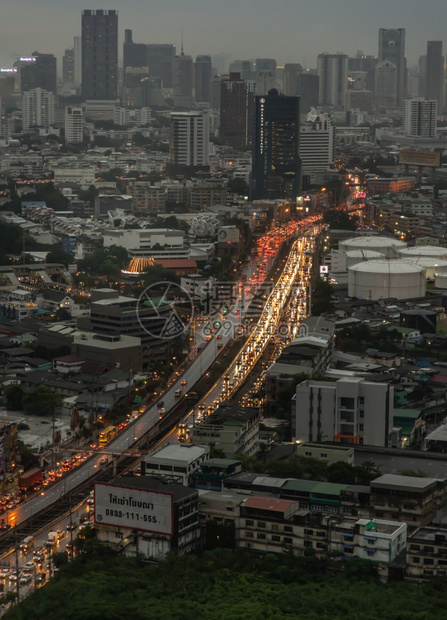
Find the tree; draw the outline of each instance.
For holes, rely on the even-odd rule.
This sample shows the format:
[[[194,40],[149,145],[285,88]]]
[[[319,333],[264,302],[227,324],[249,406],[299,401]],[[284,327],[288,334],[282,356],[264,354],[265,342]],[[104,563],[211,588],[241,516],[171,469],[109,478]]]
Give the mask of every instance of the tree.
[[[15,384],[4,387],[4,393],[6,401],[6,405],[8,409],[15,411],[21,411],[23,407],[23,401],[24,391],[23,387],[19,384]]]
[[[54,392],[48,387],[44,385],[41,385],[23,395],[23,409],[28,412],[43,416],[52,414],[57,406],[61,404],[62,399],[60,395]]]
[[[332,309],[332,304],[331,299],[333,292],[333,287],[325,280],[318,278],[316,282],[312,291],[312,307],[311,311],[313,316],[318,316]]]
[[[323,221],[329,225],[331,229],[352,230],[356,230],[358,226],[358,218],[355,216],[351,216],[345,211],[337,209],[330,209],[324,212]]]
[[[59,244],[53,244],[50,251],[46,257],[46,263],[61,263],[66,266],[74,261],[74,257],[64,251]]]
[[[228,193],[235,193],[243,196],[248,195],[248,189],[249,191],[248,185],[244,179],[238,178],[233,178],[228,181],[227,187]]]

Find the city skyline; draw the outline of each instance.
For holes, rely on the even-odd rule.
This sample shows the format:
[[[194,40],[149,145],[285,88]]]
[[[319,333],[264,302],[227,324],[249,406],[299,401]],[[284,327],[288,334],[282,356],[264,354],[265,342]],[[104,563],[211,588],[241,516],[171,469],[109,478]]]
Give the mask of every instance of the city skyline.
[[[181,3],[169,0],[151,6],[141,0],[129,0],[125,3],[115,0],[92,4],[77,0],[42,0],[37,4],[31,0],[16,2],[6,1],[1,25],[0,66],[9,67],[21,56],[26,56],[37,50],[42,53],[54,53],[58,59],[58,72],[61,73],[61,60],[65,49],[73,46],[73,37],[81,35],[81,12],[86,9],[114,9],[119,11],[118,23],[120,64],[125,29],[132,29],[134,41],[146,43],[174,43],[180,53],[182,32],[185,52],[191,56],[228,54],[233,59],[253,59],[257,57],[273,57],[280,63],[299,62],[306,67],[315,68],[318,54],[326,51],[331,53],[342,52],[354,57],[359,49],[369,55],[378,55],[378,28],[405,28],[408,66],[416,65],[419,56],[426,54],[427,40],[444,40],[444,24],[447,20],[447,4],[439,0],[428,0],[423,5],[416,0],[394,0],[392,16],[385,0],[340,0],[336,3],[331,0],[316,0],[312,3],[299,5],[293,0],[282,0],[274,4],[264,1],[240,0],[235,11],[231,9],[231,2],[226,5],[215,0],[191,0]]]

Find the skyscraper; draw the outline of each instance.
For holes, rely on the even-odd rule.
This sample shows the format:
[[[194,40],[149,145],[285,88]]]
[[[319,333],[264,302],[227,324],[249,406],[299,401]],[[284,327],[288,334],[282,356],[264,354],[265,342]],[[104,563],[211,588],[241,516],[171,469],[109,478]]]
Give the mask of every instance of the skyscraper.
[[[284,95],[291,96],[298,96],[298,76],[302,71],[302,66],[298,63],[288,63],[284,65],[283,76],[283,86],[282,91]]]
[[[56,57],[52,54],[42,54],[36,51],[31,55],[34,61],[22,62],[20,68],[20,74],[21,88],[22,92],[38,88],[56,93],[57,89],[57,80]]]
[[[253,145],[253,156],[251,190],[251,199],[264,199],[287,198],[295,200],[301,190],[301,166],[299,154],[300,117],[299,106],[299,98],[279,95],[277,89],[273,89],[265,96],[256,96],[255,101],[255,115]]]
[[[123,66],[124,70],[128,67],[143,67],[147,66],[147,48],[146,44],[138,43],[134,43],[132,39],[132,30],[126,28],[125,33],[125,37],[123,45]]]
[[[83,142],[83,116],[82,109],[69,106],[65,108],[65,141],[67,144],[70,143]]]
[[[383,107],[387,109],[394,109],[397,105],[397,67],[391,61],[386,60],[377,64],[374,70],[374,88],[375,102],[378,107]]]
[[[297,77],[297,85],[298,89],[297,94],[300,98],[300,114],[307,114],[312,107],[317,107],[319,100],[319,77],[317,75],[306,72],[304,73],[300,73]]]
[[[185,55],[182,50],[181,55],[174,58],[173,83],[173,89],[174,107],[177,108],[191,109],[193,102],[193,61],[191,56]]]
[[[212,65],[211,56],[206,55],[196,56],[195,71],[195,97],[197,102],[210,102],[210,84],[212,76]]]
[[[171,164],[181,166],[205,166],[209,165],[209,120],[206,112],[175,112],[171,114],[171,125],[170,158]]]
[[[55,94],[40,88],[36,88],[22,93],[22,114],[23,112],[22,122],[24,130],[34,126],[43,127],[49,127],[54,123],[55,111]]]
[[[69,48],[65,50],[63,58],[62,75],[63,73],[63,81],[66,85],[66,83],[74,84],[74,48]]]
[[[348,55],[341,53],[332,54],[324,53],[317,56],[317,73],[320,79],[319,84],[319,105],[334,107],[340,109],[345,109],[346,101],[346,94],[348,83],[347,71],[348,61]]]
[[[437,114],[437,100],[426,100],[422,98],[415,98],[404,102],[404,129],[407,136],[415,137],[436,138]]]
[[[299,151],[302,167],[302,174],[311,177],[317,173],[326,171],[334,161],[335,153],[335,135],[334,126],[329,116],[321,113],[317,113],[313,108],[307,115],[305,123],[301,123]]]
[[[118,13],[114,10],[83,10],[82,15],[82,95],[84,99],[110,100],[117,99],[118,54]]]
[[[429,100],[435,100],[439,103],[437,107],[439,112],[443,111],[444,93],[444,61],[442,53],[442,41],[427,41],[426,71],[425,92],[425,98]]]
[[[152,78],[158,78],[162,80],[163,88],[173,88],[173,68],[176,48],[174,44],[149,44],[146,46],[147,50],[147,65],[149,68],[149,73]]]
[[[235,147],[241,148],[245,145],[246,137],[247,109],[247,99],[246,82],[241,77],[239,73],[229,73],[231,74],[221,76],[220,85],[220,137],[227,143]]]
[[[396,91],[397,105],[401,105],[405,97],[406,91],[406,68],[405,45],[405,28],[393,29],[387,29],[381,28],[379,31],[379,42],[378,57],[379,63],[387,61],[395,65],[396,69]]]

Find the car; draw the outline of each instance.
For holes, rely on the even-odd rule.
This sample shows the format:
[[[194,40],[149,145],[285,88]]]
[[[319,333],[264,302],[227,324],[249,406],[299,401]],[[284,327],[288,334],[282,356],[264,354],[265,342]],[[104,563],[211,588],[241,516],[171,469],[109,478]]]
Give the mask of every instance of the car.
[[[0,579],[5,579],[9,576],[10,572],[10,569],[8,568],[2,568],[0,572]]]
[[[181,386],[185,386],[187,385],[187,381],[188,380],[184,379],[182,380],[181,381]]]
[[[34,553],[33,558],[34,562],[39,564],[43,563],[45,559],[45,554],[42,552],[38,552],[40,553]]]
[[[87,505],[91,506],[92,505],[94,504],[94,499],[93,497],[89,497],[86,501]]]
[[[35,567],[35,565],[34,561],[27,561],[23,567],[23,571],[26,572],[30,572],[34,571]]]
[[[157,403],[157,407],[160,409],[164,407],[164,403],[165,402],[161,401]]]
[[[175,389],[174,395],[176,398],[181,397],[182,393],[181,389],[177,389],[176,391]]]
[[[19,582],[21,585],[25,585],[30,583],[32,580],[32,575],[28,573],[24,573],[20,578]]]
[[[36,578],[35,580],[37,585],[41,586],[42,585],[46,582],[46,574],[43,572],[41,572],[36,574]]]
[[[61,528],[62,529],[58,529],[56,533],[59,540],[63,538],[65,535],[65,529]]]
[[[89,520],[90,516],[88,513],[84,513],[80,516],[79,520],[81,524],[83,524]]]
[[[10,581],[14,582],[18,580],[18,575],[16,571],[14,571],[10,573],[9,578]]]
[[[100,459],[100,465],[106,465],[108,462],[108,458],[105,456]]]
[[[67,531],[75,531],[77,529],[78,525],[76,521],[73,521],[67,525]]]

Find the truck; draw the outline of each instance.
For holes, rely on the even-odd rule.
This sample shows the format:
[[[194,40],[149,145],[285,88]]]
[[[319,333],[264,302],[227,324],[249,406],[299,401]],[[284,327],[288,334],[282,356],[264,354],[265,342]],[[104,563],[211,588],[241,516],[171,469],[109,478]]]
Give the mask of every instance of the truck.
[[[45,544],[46,547],[50,549],[54,548],[58,541],[59,540],[57,532],[53,531],[48,532],[48,538]]]
[[[35,468],[25,472],[19,477],[18,481],[18,485],[19,489],[23,491],[27,491],[31,487],[36,484],[41,483],[43,479],[43,474],[41,468]]]

